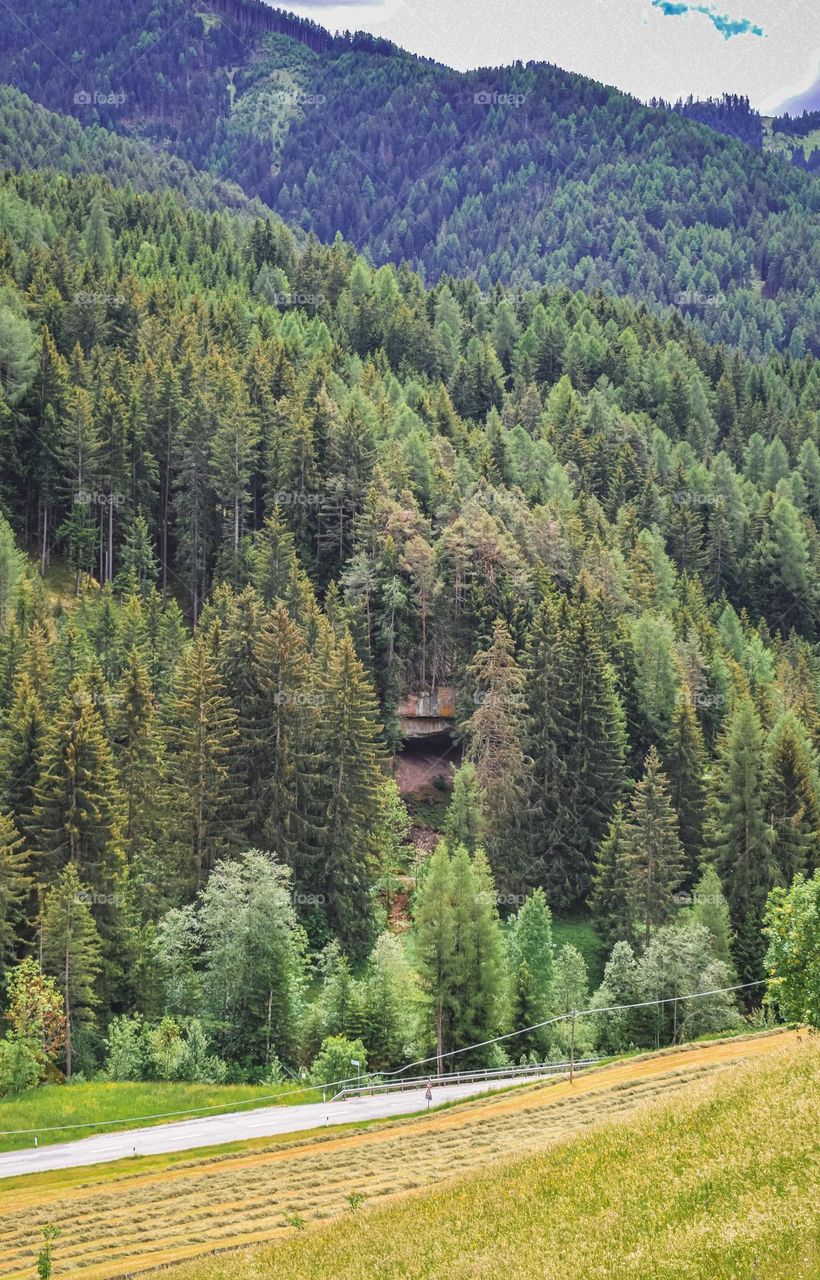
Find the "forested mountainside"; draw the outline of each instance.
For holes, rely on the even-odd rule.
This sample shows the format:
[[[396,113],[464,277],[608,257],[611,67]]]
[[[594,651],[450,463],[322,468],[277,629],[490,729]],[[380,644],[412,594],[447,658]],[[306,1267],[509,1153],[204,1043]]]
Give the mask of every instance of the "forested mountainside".
[[[677,101],[672,109],[679,114],[740,140],[757,149],[764,149],[789,159],[794,164],[811,171],[820,170],[820,112],[804,111],[800,117],[787,116],[765,117],[752,107],[747,97],[726,94],[722,98],[701,100],[691,98]],[[663,102],[654,102],[653,105],[663,106]]]
[[[239,185],[196,170],[190,164],[136,137],[123,137],[98,125],[83,126],[72,117],[47,110],[10,85],[0,85],[0,168],[53,170],[69,174],[98,174],[115,186],[129,185],[136,191],[178,190],[194,207],[209,210],[231,208],[258,214],[267,212],[261,202],[248,197]]]
[[[428,291],[407,266],[374,268],[341,241],[298,245],[281,223],[195,210],[173,194],[137,194],[96,177],[7,173],[0,190],[3,521],[0,525],[0,919],[3,966],[21,961],[35,945],[74,1003],[75,1060],[94,1069],[112,1014],[203,1018],[217,1050],[245,1073],[314,1056],[325,1035],[359,1035],[372,1062],[394,1063],[405,1046],[430,1047],[442,982],[449,983],[442,1044],[451,1049],[588,1000],[583,960],[571,946],[553,960],[548,910],[590,906],[612,954],[600,1003],[629,991],[665,993],[672,956],[688,989],[703,990],[761,977],[766,893],[818,864],[818,373],[813,357],[776,354],[756,363],[632,302],[556,288],[526,294],[447,278]],[[390,767],[401,693],[449,682],[457,688],[457,728],[466,752],[447,817],[448,844],[418,867]],[[359,983],[342,955],[367,956],[403,874],[418,876],[409,951],[383,933]],[[108,1063],[138,1060],[139,1022],[113,1023]],[[306,959],[325,943],[322,995],[305,1003]],[[732,1002],[719,996],[688,1028],[726,1027]],[[435,977],[443,928],[457,930],[446,978]],[[13,1000],[35,979],[19,962]],[[158,1056],[172,1032],[165,1023],[150,1042]],[[522,907],[502,934],[498,907]],[[660,1036],[660,1021],[618,1037]]]
[[[334,38],[320,28],[246,0],[216,1],[194,12],[181,0],[137,0],[98,23],[91,0],[67,6],[44,0],[33,13],[10,13],[0,36],[0,75],[52,109],[159,142],[198,167],[238,183],[299,226],[328,241],[338,232],[377,262],[407,260],[431,282],[445,274],[472,275],[484,290],[497,281],[525,287],[546,284],[632,295],[689,311],[710,340],[731,342],[754,354],[787,348],[795,356],[818,349],[818,184],[792,167],[666,110],[651,109],[602,85],[539,63],[462,75],[365,36]]]

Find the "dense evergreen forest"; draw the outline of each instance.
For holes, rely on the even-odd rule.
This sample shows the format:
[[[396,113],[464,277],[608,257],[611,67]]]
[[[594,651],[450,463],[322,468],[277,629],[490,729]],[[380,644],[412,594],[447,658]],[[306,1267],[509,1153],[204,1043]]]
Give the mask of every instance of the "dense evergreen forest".
[[[54,110],[166,147],[196,167],[237,183],[295,225],[328,242],[339,232],[377,263],[408,261],[430,283],[448,274],[472,276],[485,291],[498,281],[527,289],[545,284],[635,297],[684,310],[711,340],[729,342],[757,355],[784,348],[797,357],[820,349],[817,291],[817,184],[809,175],[687,118],[691,114],[736,134],[739,109],[707,104],[679,113],[648,107],[590,80],[538,63],[462,75],[367,36],[331,37],[320,28],[248,0],[215,0],[196,12],[182,0],[137,0],[96,21],[93,0],[67,5],[41,0],[31,13],[10,12],[0,34],[0,76]]]
[[[820,518],[817,362],[800,347],[754,360],[639,302],[557,286],[529,292],[445,275],[429,290],[407,265],[374,267],[339,237],[327,246],[272,219],[193,207],[179,191],[139,192],[94,175],[8,170],[0,188],[0,504],[0,953],[11,1030],[0,1044],[0,1088],[21,1087],[49,1070],[19,1027],[55,1025],[50,1058],[69,1074],[106,1068],[112,1078],[270,1079],[302,1065],[326,1081],[348,1073],[351,1056],[378,1070],[417,1054],[452,1051],[554,1014],[759,980],[764,971],[766,895],[818,866],[818,525]],[[408,840],[410,818],[392,775],[402,694],[454,685],[463,753],[432,857]],[[614,1050],[726,1029],[741,1017],[729,994],[682,1006],[588,1019],[575,1028],[576,1048]],[[590,912],[610,957],[594,975],[574,943],[554,944],[552,913]],[[567,1054],[565,1022],[512,1041],[510,1058]],[[472,1060],[504,1060],[499,1047]]]
[[[805,111],[798,117],[788,116],[764,117],[752,107],[747,97],[727,94],[717,99],[696,100],[691,97],[675,102],[673,110],[689,119],[708,125],[712,129],[736,138],[757,149],[765,149],[790,159],[791,163],[814,172],[820,169],[820,112]],[[664,106],[664,102],[655,100],[651,105]]]

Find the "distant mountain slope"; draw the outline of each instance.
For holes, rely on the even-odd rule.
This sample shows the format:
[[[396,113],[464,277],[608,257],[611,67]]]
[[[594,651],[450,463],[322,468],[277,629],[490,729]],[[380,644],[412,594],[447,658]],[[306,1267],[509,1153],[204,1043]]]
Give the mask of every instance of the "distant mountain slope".
[[[691,98],[676,102],[672,110],[681,115],[741,141],[759,150],[767,151],[812,172],[820,171],[820,111],[804,111],[802,115],[795,117],[785,114],[778,116],[763,116],[752,107],[748,98],[734,95],[725,95],[718,99],[695,100]]]
[[[0,167],[12,169],[51,169],[69,174],[101,174],[116,187],[129,183],[136,191],[147,192],[171,188],[179,191],[195,207],[207,210],[231,208],[265,213],[260,201],[247,196],[239,185],[199,171],[178,157],[155,149],[141,139],[124,138],[98,125],[84,127],[75,119],[49,111],[12,86],[0,84]]]
[[[709,337],[738,344],[752,352],[787,346],[794,355],[820,350],[820,305],[817,300],[819,187],[806,174],[666,110],[654,109],[592,81],[541,63],[463,75],[367,36],[341,38],[251,0],[205,0],[196,13],[181,0],[141,0],[100,17],[93,0],[79,0],[69,10],[55,0],[36,0],[33,12],[9,17],[0,36],[0,74],[52,108],[163,143],[197,166],[236,181],[277,209],[288,221],[330,241],[338,231],[378,261],[407,259],[431,280],[448,273],[473,275],[485,291],[498,281],[527,286],[544,283],[630,294],[693,313]]]

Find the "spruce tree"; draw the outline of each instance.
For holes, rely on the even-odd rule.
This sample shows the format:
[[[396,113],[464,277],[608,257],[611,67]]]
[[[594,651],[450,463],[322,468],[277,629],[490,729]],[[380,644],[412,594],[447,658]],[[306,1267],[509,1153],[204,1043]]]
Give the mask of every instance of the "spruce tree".
[[[441,842],[425,866],[424,876],[416,895],[414,910],[414,953],[423,989],[428,999],[437,1058],[437,1070],[440,1075],[444,1068],[444,1053],[449,1051],[452,1041],[452,1021],[451,992],[454,982],[455,951],[452,866],[446,844]]]
[[[563,632],[548,661],[553,661],[551,702],[555,709],[539,726],[539,703],[530,703],[535,724],[538,774],[545,779],[546,795],[534,825],[533,848],[537,880],[545,887],[550,902],[559,909],[578,907],[589,895],[596,848],[605,834],[614,808],[624,792],[626,741],[623,706],[617,693],[615,675],[603,652],[588,605],[583,604],[563,622]]]
[[[126,872],[122,841],[123,815],[122,798],[111,751],[99,713],[90,700],[85,683],[77,677],[71,683],[54,722],[45,737],[30,829],[31,842],[42,856],[45,879],[54,881],[66,865],[72,863],[80,879],[90,887],[95,905],[94,919],[108,942],[113,941],[120,919],[120,907]]]
[[[521,818],[528,787],[528,762],[523,750],[524,730],[524,674],[516,661],[512,638],[506,625],[498,619],[494,625],[491,645],[476,655],[469,668],[476,706],[464,727],[468,761],[475,766],[475,777],[481,789],[484,809],[483,824],[488,850],[498,883],[504,888],[514,888],[524,835]]]
[[[227,696],[206,636],[198,633],[183,653],[175,676],[173,692],[166,708],[167,727],[166,796],[177,851],[180,892],[188,894],[201,888],[218,857],[236,847],[238,837],[236,815],[240,801],[232,787],[228,758],[237,741],[236,713]]]
[[[156,865],[157,844],[162,832],[162,815],[158,810],[161,775],[161,746],[157,709],[148,671],[137,649],[132,647],[127,657],[122,677],[116,689],[113,734],[123,806],[123,841],[125,853],[137,889],[149,914],[158,914],[158,905],[164,897],[163,869]]]
[[[772,732],[766,745],[765,776],[765,814],[773,839],[773,852],[781,883],[788,887],[797,873],[813,870],[820,862],[820,793],[815,759],[805,731],[793,715],[787,712],[780,720]]]
[[[330,653],[327,670],[319,674],[314,694],[317,713],[313,731],[311,768],[315,775],[307,822],[310,831],[293,857],[297,886],[324,899],[328,922],[347,949],[359,953],[372,942],[372,887],[378,871],[378,850],[374,847],[379,815],[381,772],[384,758],[377,702],[369,680],[356,654],[350,635],[345,633]]]
[[[751,701],[745,698],[738,705],[719,744],[716,763],[710,777],[706,834],[707,846],[723,884],[735,936],[733,955],[741,982],[756,980],[762,976],[763,941],[760,929],[767,895],[777,878],[765,821],[762,732],[759,719]]]
[[[703,834],[703,813],[705,802],[705,775],[706,759],[703,738],[694,708],[688,697],[679,696],[673,713],[671,725],[662,748],[663,763],[669,782],[671,804],[678,817],[680,837],[686,857],[686,883],[692,884],[697,875],[702,854]]]
[[[15,685],[14,696],[0,742],[0,802],[14,816],[21,831],[24,818],[32,813],[35,802],[35,789],[45,733],[45,715],[40,696],[27,674],[23,673]]]
[[[692,920],[708,930],[712,938],[715,957],[727,965],[731,966],[732,931],[728,904],[724,895],[720,879],[714,867],[707,866],[694,887],[693,894],[693,905],[689,913]]]
[[[552,933],[552,915],[543,890],[537,887],[526,898],[513,920],[510,937],[510,950],[514,971],[519,970],[522,963],[526,965],[528,990],[537,1016],[532,1021],[543,1021],[547,1016],[553,979],[555,955]]]
[[[459,767],[454,776],[451,797],[445,819],[444,831],[450,851],[462,844],[472,855],[482,842],[484,825],[482,797],[475,766],[468,762]]]
[[[10,814],[0,811],[0,982],[4,977],[7,964],[15,955],[18,930],[32,882],[29,865],[30,859],[27,851]]]
[[[590,905],[597,929],[607,949],[622,941],[633,943],[635,939],[635,923],[632,915],[633,905],[629,859],[629,846],[623,804],[617,804],[607,835],[600,845],[594,867]]]
[[[626,854],[632,917],[643,934],[644,944],[648,946],[653,929],[665,922],[671,913],[674,891],[679,887],[685,873],[685,855],[680,841],[678,821],[670,800],[668,780],[662,769],[657,751],[653,746],[647,757],[644,776],[634,789],[625,828]]]
[[[40,926],[44,972],[52,975],[64,1001],[66,1024],[65,1048],[66,1076],[71,1078],[77,1030],[93,1023],[95,1010],[101,1001],[95,983],[102,969],[102,941],[95,925],[88,901],[93,898],[92,891],[80,881],[75,864],[69,863],[63,869],[55,884],[46,892]]]

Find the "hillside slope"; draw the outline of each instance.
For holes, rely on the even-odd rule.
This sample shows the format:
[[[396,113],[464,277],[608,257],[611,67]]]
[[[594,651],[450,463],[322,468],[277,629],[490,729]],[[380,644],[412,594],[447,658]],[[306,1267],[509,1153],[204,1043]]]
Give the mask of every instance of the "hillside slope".
[[[172,190],[179,192],[192,207],[208,211],[219,209],[243,210],[257,214],[269,213],[258,199],[249,198],[238,184],[198,170],[178,156],[164,151],[139,137],[122,137],[98,124],[84,125],[72,117],[49,111],[12,86],[0,84],[0,168],[15,170],[50,170],[71,175],[99,175],[116,187],[128,184],[137,192]]]
[[[551,1082],[399,1122],[274,1141],[270,1139],[186,1157],[166,1157],[16,1180],[0,1187],[3,1256],[0,1273],[4,1280],[21,1280],[40,1222],[50,1221],[62,1227],[57,1260],[63,1269],[85,1280],[108,1280],[196,1256],[194,1267],[180,1269],[179,1280],[243,1275],[241,1255],[209,1264],[204,1255],[214,1250],[279,1239],[283,1250],[254,1260],[263,1275],[321,1276],[325,1235],[301,1237],[297,1246],[286,1244],[297,1219],[312,1225],[350,1213],[350,1195],[370,1203],[404,1194],[391,1212],[412,1216],[414,1204],[425,1206],[433,1224],[432,1239],[439,1242],[439,1207],[460,1196],[464,1183],[452,1188],[453,1176],[481,1172],[472,1187],[479,1189],[502,1177],[505,1183],[525,1186],[531,1168],[562,1171],[575,1148],[557,1145],[604,1121],[623,1121],[623,1125],[592,1140],[593,1152],[606,1151],[614,1135],[629,1143],[633,1124],[640,1134],[659,1122],[645,1106],[668,1099],[685,1114],[710,1115],[722,1107],[728,1124],[752,1092],[744,1082],[754,1080],[769,1103],[782,1096],[787,1105],[782,1142],[793,1141],[796,1148],[812,1114],[794,1114],[800,1089],[809,1092],[818,1072],[817,1045],[798,1045],[794,1032],[683,1048],[602,1068],[576,1080]],[[383,1246],[378,1230],[368,1244],[367,1276],[405,1273],[378,1269]],[[438,1270],[419,1270],[419,1258],[404,1258],[408,1275],[448,1275],[452,1260],[438,1257]],[[406,1192],[450,1183],[433,1201],[407,1201]],[[727,1077],[723,1092],[715,1092],[713,1077]],[[504,1188],[497,1193],[501,1204],[513,1193]]]
[[[526,286],[545,283],[631,294],[693,312],[709,336],[759,350],[790,345],[794,354],[818,347],[816,218],[820,192],[810,176],[666,110],[653,110],[594,81],[540,63],[463,75],[366,36],[339,38],[248,0],[213,0],[196,13],[179,0],[138,0],[99,25],[91,0],[67,8],[53,0],[38,0],[33,13],[11,15],[0,36],[0,76],[56,110],[167,145],[195,165],[231,179],[276,208],[288,220],[329,241],[338,232],[380,261],[407,259],[431,280],[445,273],[472,274],[485,289],[498,280]]]
[[[543,1153],[497,1161],[493,1167],[427,1193],[373,1210],[351,1214],[310,1236],[254,1252],[223,1255],[161,1273],[170,1280],[266,1280],[286,1276],[293,1280],[368,1280],[373,1276],[406,1276],[418,1280],[466,1280],[485,1275],[512,1280],[527,1274],[557,1280],[567,1275],[568,1258],[574,1275],[595,1280],[814,1280],[820,1259],[815,1191],[820,1163],[817,1139],[820,1062],[815,1044],[699,1083],[664,1102],[654,1103]]]

